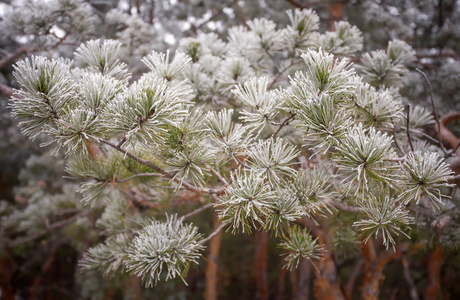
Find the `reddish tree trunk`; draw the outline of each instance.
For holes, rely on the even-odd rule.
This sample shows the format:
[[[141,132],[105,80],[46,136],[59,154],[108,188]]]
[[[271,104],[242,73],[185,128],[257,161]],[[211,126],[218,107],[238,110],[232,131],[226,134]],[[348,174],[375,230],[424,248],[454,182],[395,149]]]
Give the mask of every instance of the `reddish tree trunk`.
[[[284,296],[285,292],[285,288],[286,272],[287,272],[286,268],[282,267],[284,266],[284,259],[281,259],[280,268],[280,272],[278,278],[278,283],[277,300],[282,300],[286,298]]]
[[[427,286],[425,290],[425,295],[424,300],[436,300],[441,286],[441,269],[443,258],[443,253],[441,245],[436,245],[436,246],[431,254],[428,259],[428,282]]]
[[[343,1],[339,0],[329,0],[328,3],[328,12],[329,16],[328,23],[328,30],[332,31],[335,30],[335,22],[343,19],[343,5],[344,5]]]
[[[377,255],[374,246],[373,241],[369,240],[368,239],[367,243],[362,242],[362,250],[365,261],[365,266],[363,282],[361,288],[362,292],[361,299],[366,300],[377,300],[378,298],[380,281],[384,279],[383,273],[383,269],[388,262],[401,256],[403,251],[407,250],[409,246],[407,243],[401,244],[393,251],[393,249],[389,249]]]
[[[268,236],[268,232],[264,231],[255,231],[255,272],[256,294],[256,300],[268,300],[269,292],[268,287],[267,264],[267,254]]]
[[[60,245],[60,243],[56,243],[52,248],[50,254],[42,266],[40,274],[34,279],[32,286],[30,289],[30,293],[28,298],[29,300],[33,300],[37,298],[37,292],[42,282],[44,274],[45,276],[51,268],[54,262],[56,253]]]
[[[217,300],[218,298],[217,282],[218,264],[218,259],[221,245],[222,231],[221,231],[211,239],[209,243],[209,251],[206,270],[206,281],[205,300]],[[215,213],[213,224],[213,233],[221,224],[221,222]]]
[[[14,300],[14,293],[13,289],[10,284],[10,280],[17,268],[17,265],[14,260],[11,253],[10,249],[6,249],[0,253],[0,283],[3,300]]]
[[[309,300],[310,288],[311,275],[312,267],[311,262],[305,259],[300,262],[299,268],[298,283],[298,293],[297,298],[296,300]]]
[[[314,262],[318,270],[315,272],[314,289],[314,295],[316,300],[345,300],[345,296],[342,290],[338,276],[334,259],[330,252],[327,250],[322,254],[322,260]],[[302,221],[303,224],[312,230],[313,235],[317,238],[318,244],[327,249],[327,235],[320,226],[316,224],[310,219],[304,218]]]

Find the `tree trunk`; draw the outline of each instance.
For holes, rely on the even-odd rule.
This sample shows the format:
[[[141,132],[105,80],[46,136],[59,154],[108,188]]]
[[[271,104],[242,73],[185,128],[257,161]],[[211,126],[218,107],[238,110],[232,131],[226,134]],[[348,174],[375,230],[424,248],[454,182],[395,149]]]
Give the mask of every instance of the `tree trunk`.
[[[217,300],[218,298],[217,284],[218,262],[219,255],[222,235],[222,231],[221,231],[211,239],[209,243],[209,252],[207,261],[206,274],[206,281],[205,300]],[[214,216],[213,227],[213,233],[221,224],[221,223],[216,212]]]
[[[342,290],[338,276],[334,259],[330,252],[327,250],[322,253],[322,260],[314,262],[318,270],[315,272],[314,289],[314,295],[316,300],[328,300],[332,299],[337,300],[345,300],[345,296]],[[327,249],[327,235],[320,226],[316,224],[310,219],[304,218],[301,223],[311,229],[313,234],[317,239],[318,244]]]
[[[268,286],[267,265],[267,254],[268,236],[268,232],[264,231],[255,231],[255,272],[256,294],[256,300],[268,300],[269,292]]]
[[[441,270],[443,258],[443,253],[442,248],[438,243],[434,249],[430,256],[428,258],[428,281],[427,286],[425,290],[425,295],[424,300],[436,300],[441,286]]]
[[[380,281],[384,279],[383,273],[383,269],[387,263],[394,259],[396,259],[400,257],[404,251],[408,249],[409,244],[405,243],[401,243],[393,252],[393,249],[389,249],[382,252],[377,256],[375,248],[372,240],[368,240],[367,243],[362,242],[362,250],[365,261],[365,266],[363,282],[361,288],[362,292],[361,299],[364,300],[378,300],[379,288]]]
[[[287,271],[286,268],[282,267],[284,266],[284,259],[280,259],[281,263],[279,265],[280,272],[278,278],[278,287],[276,300],[281,300],[285,299],[285,287],[286,275]]]
[[[328,3],[328,13],[329,17],[328,22],[328,30],[330,31],[334,31],[335,29],[335,22],[343,19],[343,5],[344,5],[343,1],[339,0],[329,0]]]
[[[311,276],[312,266],[309,260],[303,259],[300,263],[298,271],[299,271],[298,280],[298,293],[297,298],[296,300],[309,300],[310,288]]]

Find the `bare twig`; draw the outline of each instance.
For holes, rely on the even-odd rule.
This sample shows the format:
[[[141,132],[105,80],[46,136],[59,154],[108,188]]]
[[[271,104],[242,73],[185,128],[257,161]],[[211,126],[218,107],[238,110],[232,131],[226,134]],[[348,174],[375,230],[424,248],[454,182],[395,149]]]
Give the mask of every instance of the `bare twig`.
[[[13,247],[32,241],[41,237],[51,231],[70,224],[77,220],[77,219],[85,214],[82,213],[78,213],[68,218],[58,222],[49,225],[44,229],[34,234],[21,238],[15,240],[11,240],[7,242],[8,247]]]
[[[410,287],[410,295],[412,300],[419,300],[419,299],[416,286],[410,272],[409,261],[408,263],[407,256],[405,255],[403,255],[401,259],[401,264],[402,262],[403,268],[404,276],[406,280]]]
[[[233,152],[233,151],[230,150],[232,156],[241,166],[245,168],[250,169],[250,167],[240,160]]]
[[[429,87],[430,92],[430,96],[432,107],[433,113],[438,129],[438,133],[439,143],[442,150],[445,155],[446,153],[446,151],[444,146],[442,142],[442,136],[440,120],[439,120],[436,108],[434,103],[433,92],[431,83],[428,78],[426,74],[422,71],[420,69],[416,68],[416,71],[422,75],[427,83]]]
[[[181,185],[185,188],[194,192],[199,193],[223,193],[223,189],[216,190],[205,188],[198,188],[188,183],[183,181],[169,173],[164,170],[152,162],[139,157],[132,153],[105,139],[100,139],[101,142],[110,146],[120,152],[125,154],[136,161],[150,168],[159,173],[164,177],[168,178],[177,183]]]
[[[306,4],[303,4],[298,1],[294,0],[285,0],[289,3],[294,6],[294,7],[303,9],[304,8],[308,8],[321,3],[323,1],[316,1],[310,2]]]
[[[163,176],[162,174],[154,173],[138,173],[124,179],[119,179],[115,180],[116,182],[121,183],[126,182],[132,179],[142,177],[156,177]]]
[[[10,87],[2,83],[0,83],[0,95],[3,95],[8,98],[12,96],[13,92],[13,89]]]
[[[360,211],[358,207],[350,206],[340,202],[337,202],[331,199],[326,199],[325,202],[343,211],[352,212],[356,213]]]
[[[405,155],[406,154],[404,150],[401,147],[397,139],[396,130],[394,124],[393,125],[393,136],[395,145],[401,153],[403,155]]]
[[[410,106],[408,103],[407,107],[406,124],[406,131],[409,144],[410,147],[412,152],[414,152],[414,148],[412,142],[410,134]]]
[[[29,52],[29,48],[28,48],[24,46],[16,50],[15,52],[8,55],[7,55],[0,60],[0,69],[2,68],[9,63],[19,58],[23,55]]]
[[[205,166],[209,169],[212,175],[216,177],[219,181],[225,185],[228,185],[228,183],[226,179],[217,171],[210,166],[206,164]]]
[[[272,81],[267,88],[269,91],[273,86],[284,73],[285,72],[290,68],[295,65],[299,63],[300,63],[300,61],[296,61],[292,60],[291,63],[284,68],[280,71],[278,73]]]
[[[189,218],[198,214],[206,209],[214,206],[214,203],[209,203],[185,215],[181,217],[181,220],[185,220]]]
[[[348,299],[352,299],[352,295],[354,288],[356,282],[364,266],[364,261],[363,259],[359,259],[356,263],[349,278],[345,287],[345,291],[348,297]]]
[[[198,242],[198,243],[202,245],[206,243],[219,233],[227,224],[223,223],[222,223],[219,227],[206,238]]]
[[[444,160],[445,160],[451,156],[453,154],[457,152],[457,151],[460,147],[460,140],[459,142],[455,148],[450,150],[445,156]]]
[[[289,117],[282,122],[279,126],[277,130],[275,132],[272,137],[275,138],[281,130],[282,128],[288,125],[289,125],[291,120],[295,119],[296,115],[297,114],[291,113],[290,117]]]

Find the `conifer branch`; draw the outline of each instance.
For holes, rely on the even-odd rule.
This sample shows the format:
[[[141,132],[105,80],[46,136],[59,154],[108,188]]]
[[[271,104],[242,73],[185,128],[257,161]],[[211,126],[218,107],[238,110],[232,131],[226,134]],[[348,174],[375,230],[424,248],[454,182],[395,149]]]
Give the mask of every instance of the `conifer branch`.
[[[185,220],[186,220],[196,215],[209,208],[214,206],[216,204],[212,203],[209,203],[205,205],[185,215],[180,218],[182,221]]]
[[[126,182],[135,178],[144,177],[156,177],[163,176],[163,175],[156,173],[138,173],[123,179],[116,179],[115,181],[119,183],[121,183]]]
[[[445,156],[446,154],[446,150],[443,144],[442,139],[442,134],[441,130],[442,130],[441,124],[438,116],[435,104],[434,105],[433,91],[431,83],[427,76],[424,72],[417,68],[416,67],[416,71],[422,75],[428,85],[430,93],[430,98],[434,117],[437,125],[438,130],[438,134],[439,144]]]
[[[202,245],[206,243],[219,233],[219,232],[223,230],[223,228],[227,225],[226,223],[222,223],[218,228],[207,237],[204,239],[199,241],[198,243]]]
[[[21,238],[13,240],[9,240],[6,244],[10,247],[14,247],[37,239],[54,230],[65,226],[71,224],[77,220],[79,218],[85,215],[83,212],[74,215],[70,217],[65,219],[51,224],[47,224],[46,228],[34,234]]]
[[[278,128],[274,133],[272,137],[275,138],[281,130],[282,128],[290,124],[291,121],[295,119],[296,116],[297,115],[291,112],[291,115],[280,124]]]
[[[409,128],[410,120],[410,106],[408,103],[407,107],[406,124],[406,130],[408,141],[409,144],[412,152],[414,151],[414,146],[413,148],[412,140],[410,134],[410,126]]]

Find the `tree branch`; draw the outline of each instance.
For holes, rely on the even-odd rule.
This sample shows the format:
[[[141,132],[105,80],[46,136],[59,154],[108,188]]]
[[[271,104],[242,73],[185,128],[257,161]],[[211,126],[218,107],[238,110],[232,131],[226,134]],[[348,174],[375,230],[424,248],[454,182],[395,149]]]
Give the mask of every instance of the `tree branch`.
[[[185,220],[189,218],[198,214],[206,209],[214,206],[214,203],[209,203],[185,215],[181,217],[181,220]]]
[[[10,98],[13,94],[13,89],[10,87],[2,83],[0,83],[0,94],[5,96],[6,98]]]
[[[420,69],[416,68],[416,71],[422,75],[427,83],[429,87],[430,93],[430,97],[433,113],[437,125],[438,131],[438,135],[440,146],[444,154],[446,154],[446,151],[444,146],[442,142],[442,138],[441,125],[438,117],[436,108],[434,103],[433,92],[431,83],[428,78],[426,74],[422,71]]]
[[[218,194],[223,193],[223,189],[216,190],[204,188],[198,188],[186,182],[184,182],[178,178],[167,172],[152,162],[139,157],[132,153],[109,141],[104,139],[100,139],[100,143],[101,142],[110,146],[120,152],[125,154],[136,161],[150,168],[159,173],[164,177],[168,178],[177,183],[181,185],[185,188],[194,192],[199,193],[210,193],[208,194],[216,193]]]
[[[412,142],[410,134],[410,126],[409,128],[410,120],[410,106],[408,103],[407,107],[406,124],[406,131],[409,144],[412,152],[414,152],[414,148]]]
[[[339,202],[337,202],[331,199],[326,199],[325,202],[343,211],[351,212],[356,213],[360,212],[360,209],[357,207],[353,206],[349,206],[343,203]]]
[[[291,113],[290,112],[291,116],[286,119],[280,124],[278,128],[275,132],[272,137],[275,138],[276,138],[276,137],[283,127],[287,126],[288,124],[289,126],[290,121],[294,119],[295,119],[296,115],[297,114]]]
[[[215,236],[220,233],[220,232],[227,224],[222,223],[219,227],[206,238],[198,242],[198,243],[202,245],[206,243],[210,240]]]
[[[32,241],[41,237],[51,231],[58,228],[63,227],[72,223],[80,217],[85,215],[81,212],[61,221],[56,222],[47,226],[48,227],[44,229],[39,232],[36,233],[25,237],[13,240],[8,241],[7,243],[8,247],[13,247]]]

